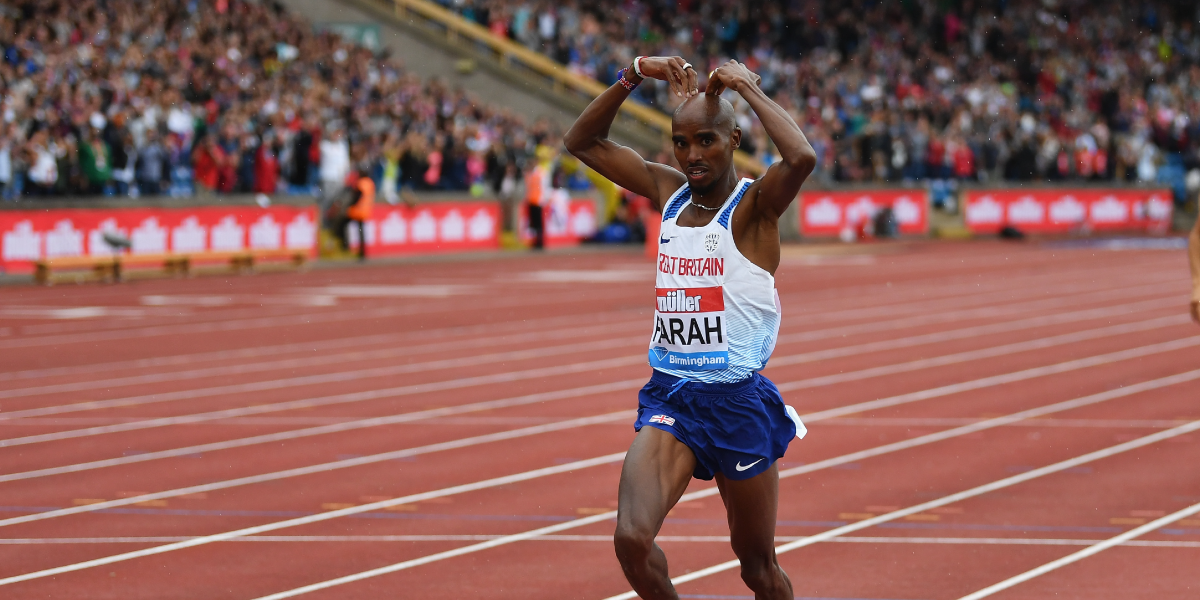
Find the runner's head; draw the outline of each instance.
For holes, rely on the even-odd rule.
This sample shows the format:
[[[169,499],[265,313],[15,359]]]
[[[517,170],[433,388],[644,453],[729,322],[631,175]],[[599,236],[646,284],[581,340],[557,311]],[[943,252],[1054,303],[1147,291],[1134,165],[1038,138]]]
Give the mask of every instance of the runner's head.
[[[683,170],[689,184],[695,192],[702,194],[712,190],[720,181],[733,172],[733,153],[740,145],[741,131],[737,125],[733,105],[718,96],[702,94],[684,101],[674,113],[672,124],[672,136],[675,158]]]

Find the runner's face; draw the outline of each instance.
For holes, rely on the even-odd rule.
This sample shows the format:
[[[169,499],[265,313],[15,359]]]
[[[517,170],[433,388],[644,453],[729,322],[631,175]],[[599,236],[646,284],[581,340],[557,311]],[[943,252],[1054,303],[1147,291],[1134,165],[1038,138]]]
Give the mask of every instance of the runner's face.
[[[682,169],[691,188],[697,192],[704,193],[712,189],[727,173],[731,169],[733,153],[740,143],[740,130],[720,127],[713,117],[700,110],[685,110],[677,114],[673,121],[672,136],[675,158]]]

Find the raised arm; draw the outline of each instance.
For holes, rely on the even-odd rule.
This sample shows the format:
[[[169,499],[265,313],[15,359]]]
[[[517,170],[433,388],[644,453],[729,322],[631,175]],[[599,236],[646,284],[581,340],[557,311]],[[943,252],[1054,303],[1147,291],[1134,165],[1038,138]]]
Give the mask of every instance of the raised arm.
[[[1200,219],[1199,217],[1189,237],[1188,252],[1193,286],[1193,290],[1190,305],[1191,316],[1196,323],[1200,325]]]
[[[761,214],[778,219],[797,196],[801,186],[816,166],[816,154],[797,124],[785,110],[768,97],[758,86],[761,78],[736,61],[730,61],[714,71],[710,79],[705,93],[719,95],[726,89],[732,89],[744,98],[758,117],[768,135],[780,152],[781,160],[770,166],[760,180],[756,206]]]
[[[621,105],[632,91],[619,81],[591,102],[564,137],[564,145],[569,152],[598,173],[621,187],[648,198],[661,210],[662,201],[687,180],[683,174],[665,165],[646,161],[636,152],[609,139],[609,131]],[[640,59],[639,68],[647,78],[666,80],[670,83],[672,93],[682,97],[693,96],[697,94],[695,71],[680,57],[648,57]],[[622,78],[633,85],[640,84],[642,80],[631,66]]]

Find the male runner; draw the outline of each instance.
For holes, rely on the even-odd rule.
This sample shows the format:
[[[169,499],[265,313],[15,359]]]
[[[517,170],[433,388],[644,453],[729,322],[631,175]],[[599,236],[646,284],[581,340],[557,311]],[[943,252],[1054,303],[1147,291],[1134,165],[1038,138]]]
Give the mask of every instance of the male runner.
[[[778,492],[778,461],[793,436],[803,436],[805,430],[794,410],[785,405],[776,387],[759,373],[773,351],[781,312],[773,276],[780,259],[778,220],[815,166],[816,155],[793,119],[758,88],[759,77],[733,60],[711,73],[705,95],[698,94],[695,70],[680,57],[638,57],[613,85],[589,105],[563,140],[569,152],[619,186],[649,198],[663,213],[657,263],[655,328],[648,351],[653,377],[640,393],[635,439],[626,457],[621,475],[615,549],[627,579],[643,600],[677,599],[662,550],[653,542],[666,516],[693,478],[716,479],[727,512],[733,550],[740,560],[742,578],[760,600],[793,599],[791,583],[775,559],[774,538]],[[671,92],[685,99],[672,118],[673,153],[685,172],[644,160],[635,152],[608,139],[608,132],[622,102],[645,77],[669,81]],[[759,180],[738,179],[732,159],[741,137],[732,105],[719,96],[727,88],[740,94],[755,112],[782,156]]]

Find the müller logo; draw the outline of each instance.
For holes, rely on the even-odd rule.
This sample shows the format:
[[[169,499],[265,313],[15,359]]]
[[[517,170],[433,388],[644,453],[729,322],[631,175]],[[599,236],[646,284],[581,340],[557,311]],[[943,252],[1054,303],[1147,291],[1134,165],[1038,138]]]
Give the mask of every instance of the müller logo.
[[[689,288],[656,288],[657,313],[702,313],[719,312],[724,310],[724,303],[723,288],[719,287]]]
[[[701,307],[702,295],[688,296],[685,290],[668,291],[665,296],[657,296],[658,309],[662,312],[701,312]]]

